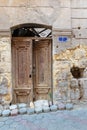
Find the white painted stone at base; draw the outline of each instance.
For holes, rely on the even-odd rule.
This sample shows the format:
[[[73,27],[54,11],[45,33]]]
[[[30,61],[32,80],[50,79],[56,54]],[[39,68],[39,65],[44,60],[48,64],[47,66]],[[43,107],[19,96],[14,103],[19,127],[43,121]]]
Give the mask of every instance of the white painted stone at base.
[[[45,107],[48,107],[49,105],[49,104],[48,100],[38,100],[34,102],[35,109],[37,107],[43,107],[41,108]]]
[[[17,109],[17,105],[12,105],[8,107],[11,109],[9,110]]]
[[[24,114],[27,113],[27,108],[20,108],[19,111],[20,114]]]
[[[3,116],[9,116],[11,112],[9,109],[7,110],[3,110],[2,115]]]
[[[50,110],[53,111],[57,111],[57,107],[58,108],[56,105],[52,105],[51,107],[50,105]]]
[[[15,116],[18,115],[18,109],[13,109],[11,112],[11,116]]]
[[[66,106],[66,110],[70,110],[73,109],[73,104],[69,103],[67,103]]]
[[[37,114],[42,113],[42,108],[40,107],[36,108],[35,107],[35,111]]]
[[[60,110],[64,110],[65,108],[65,104],[61,103],[58,103],[58,109]]]
[[[50,111],[50,107],[43,107],[43,112],[49,112]]]
[[[28,115],[34,114],[35,110],[34,108],[28,108],[27,110],[27,114],[30,114]]]
[[[24,103],[20,103],[19,105],[18,103],[18,108],[24,108],[28,105]]]

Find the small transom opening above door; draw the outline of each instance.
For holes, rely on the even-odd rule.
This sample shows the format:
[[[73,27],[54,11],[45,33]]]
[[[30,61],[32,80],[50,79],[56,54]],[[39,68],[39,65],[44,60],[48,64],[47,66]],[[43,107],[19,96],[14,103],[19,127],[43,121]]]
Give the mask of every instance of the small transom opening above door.
[[[20,102],[24,103],[28,103],[31,101],[42,99],[52,100],[52,93],[53,95],[52,86],[52,37],[52,33],[51,26],[49,26],[38,24],[21,24],[23,25],[16,26],[11,28],[12,36],[12,76],[13,94],[13,102],[16,103],[20,103]]]
[[[45,37],[44,38],[48,37],[52,37],[52,27],[50,26],[39,24],[32,23],[28,24],[22,24],[15,26],[11,28],[12,37],[43,37],[41,38]]]

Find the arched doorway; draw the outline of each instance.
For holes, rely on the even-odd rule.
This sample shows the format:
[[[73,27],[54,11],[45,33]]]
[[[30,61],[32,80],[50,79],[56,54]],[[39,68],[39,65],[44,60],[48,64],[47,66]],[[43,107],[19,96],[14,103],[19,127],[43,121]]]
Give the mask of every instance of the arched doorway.
[[[52,62],[51,58],[52,52],[52,33],[51,26],[49,26],[38,24],[24,24],[16,26],[15,26],[11,28],[12,38],[12,66],[13,92],[13,102],[18,103],[23,102],[28,103],[31,101],[32,101],[40,99],[48,99],[53,100],[51,99],[52,91],[52,72],[51,74],[52,67],[51,62]]]

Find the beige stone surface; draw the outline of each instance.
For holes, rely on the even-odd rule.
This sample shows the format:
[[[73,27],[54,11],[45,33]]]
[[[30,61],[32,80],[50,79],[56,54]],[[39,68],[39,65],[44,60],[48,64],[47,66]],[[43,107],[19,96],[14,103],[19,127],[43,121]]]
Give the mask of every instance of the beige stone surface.
[[[14,25],[15,25],[23,23],[27,23],[28,21],[27,17],[28,15],[26,7],[20,7],[22,8],[18,7],[18,8],[13,7],[11,8],[7,8],[5,7],[4,9],[7,14],[9,17],[10,23],[10,27],[9,28],[13,26]]]
[[[37,0],[34,0],[34,2],[31,0],[29,0],[29,6],[32,7],[40,6],[41,7],[45,6],[46,8],[48,6],[53,7],[61,5],[60,4],[60,0],[44,0],[44,3],[43,0],[38,0],[38,3]]]
[[[57,15],[55,14],[56,17],[57,16],[53,23],[53,28],[62,29],[71,29],[71,12],[70,8],[61,8],[60,7],[59,12]]]
[[[10,47],[8,51],[7,50],[5,51],[1,51],[0,55],[1,55],[0,59],[2,63],[3,66],[3,64],[9,62],[7,63],[11,63],[11,52]],[[3,49],[2,48],[2,50],[3,50]]]
[[[36,23],[34,22],[38,23],[50,25],[52,25],[52,21],[51,18],[54,17],[54,13],[56,9],[55,9],[51,7],[46,7],[48,8],[42,7],[38,7],[34,8],[28,8],[27,11],[27,19],[29,23]],[[32,14],[33,17],[31,17]],[[46,12],[47,12],[47,13],[46,14]]]
[[[0,29],[8,29],[13,26],[18,24],[25,23],[37,23],[51,25],[54,27],[52,28],[66,29],[71,28],[71,21],[70,17],[71,11],[69,7],[70,7],[70,0],[65,0],[62,4],[61,0],[55,1],[57,0],[52,1],[48,0],[46,0],[43,2],[44,1],[40,0],[39,1],[38,3],[37,0],[34,1],[34,2],[31,0],[27,1],[27,0],[26,1],[22,0],[23,1],[18,1],[18,5],[16,0],[13,1],[9,0],[9,2],[5,1],[1,1],[0,14],[1,20],[0,25]],[[63,24],[63,22],[65,19],[65,24]],[[16,7],[17,6],[19,7]]]
[[[54,89],[54,97],[55,97],[55,93],[58,89],[58,92],[60,96],[61,100],[63,100],[67,102],[67,99],[69,99],[68,95],[69,95],[70,92],[71,98],[70,100],[76,100],[74,101],[78,100],[78,97],[79,99],[81,93],[80,89],[76,90],[78,89],[73,90],[69,89],[70,85],[70,82],[73,77],[70,71],[70,70],[73,65],[83,68],[83,67],[86,68],[87,64],[87,46],[85,45],[79,45],[79,47],[77,43],[77,47],[71,48],[72,49],[68,49],[65,51],[59,53],[61,54],[56,55],[58,54],[54,55],[53,73],[53,86],[55,86]],[[67,80],[68,82],[68,87],[66,84]],[[56,98],[54,98],[55,101]]]
[[[84,29],[79,29],[81,30],[77,29],[73,29],[73,34],[74,34],[76,38],[87,38],[87,29],[86,28]]]
[[[27,5],[29,0],[0,0],[0,6],[26,6]]]
[[[4,73],[8,73],[6,72],[11,73],[11,62],[7,63],[9,62],[1,62],[0,65],[0,70],[3,70]]]
[[[72,38],[72,43],[73,47],[81,45],[86,49],[87,41],[86,39],[78,39]]]
[[[71,6],[74,8],[87,8],[87,0],[83,0],[85,1],[81,0],[79,0],[77,3],[77,0],[72,0]]]
[[[72,18],[83,18],[81,19],[87,18],[87,9],[72,9]]]
[[[2,98],[4,103],[9,103],[11,101],[12,97],[12,90],[11,92],[12,87],[11,72],[11,39],[8,37],[0,37],[0,83],[3,88],[2,94]],[[4,94],[6,90],[7,89],[9,90],[7,92],[4,96]]]
[[[1,31],[3,28],[3,30],[9,28],[10,26],[10,18],[7,12],[4,7],[0,7],[0,27]]]
[[[76,28],[80,27],[80,29],[85,28],[87,27],[87,19],[79,19],[81,20],[77,19],[72,19],[72,28]]]
[[[71,0],[62,0],[64,1],[60,0],[59,0],[60,2],[60,7],[65,7],[70,8],[71,4]]]

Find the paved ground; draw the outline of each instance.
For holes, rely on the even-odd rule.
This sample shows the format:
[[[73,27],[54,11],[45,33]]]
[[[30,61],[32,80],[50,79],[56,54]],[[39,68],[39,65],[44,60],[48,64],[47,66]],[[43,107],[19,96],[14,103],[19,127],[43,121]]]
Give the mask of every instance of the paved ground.
[[[20,115],[12,117],[0,117],[0,130],[87,130],[87,108],[80,108],[78,109],[77,109],[69,111],[61,111],[45,113],[40,114],[36,115],[38,114],[30,115]]]

